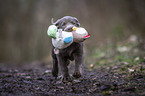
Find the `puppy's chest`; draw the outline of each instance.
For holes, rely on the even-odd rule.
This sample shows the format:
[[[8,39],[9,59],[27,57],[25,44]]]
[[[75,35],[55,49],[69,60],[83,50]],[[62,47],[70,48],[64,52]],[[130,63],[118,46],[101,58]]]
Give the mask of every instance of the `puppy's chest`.
[[[79,50],[79,48],[80,44],[78,43],[79,44],[74,43],[72,44],[68,47],[64,49],[61,49],[60,51],[60,55],[65,56],[70,56],[78,50]]]
[[[76,49],[72,48],[64,48],[66,49],[61,49],[59,54],[62,56],[70,56],[74,53]]]

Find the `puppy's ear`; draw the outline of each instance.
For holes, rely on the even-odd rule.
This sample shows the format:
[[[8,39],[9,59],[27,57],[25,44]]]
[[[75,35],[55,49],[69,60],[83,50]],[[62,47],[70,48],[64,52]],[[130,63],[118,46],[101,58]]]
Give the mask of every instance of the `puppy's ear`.
[[[74,21],[76,22],[76,26],[79,27],[80,25],[80,24],[77,18],[74,17]]]
[[[80,23],[79,22],[75,25],[78,27],[80,27]]]
[[[52,17],[51,22],[53,25],[54,23],[53,18]]]
[[[52,25],[53,24],[59,28],[59,24],[61,20],[59,19],[55,22],[53,21],[53,17],[51,20]]]

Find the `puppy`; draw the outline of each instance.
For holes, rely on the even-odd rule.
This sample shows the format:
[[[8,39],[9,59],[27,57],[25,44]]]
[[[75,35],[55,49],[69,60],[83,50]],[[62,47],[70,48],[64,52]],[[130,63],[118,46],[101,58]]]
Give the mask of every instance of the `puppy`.
[[[64,49],[60,49],[59,52],[59,54],[55,54],[54,51],[54,47],[52,47],[52,61],[53,63],[52,74],[55,78],[56,77],[58,76],[58,72],[59,68],[58,67],[58,63],[60,66],[61,72],[63,76],[62,81],[64,82],[71,81],[70,74],[69,76],[68,66],[70,62],[71,59],[71,61],[75,60],[75,71],[74,69],[73,77],[77,78],[81,77],[81,76],[80,68],[81,66],[84,62],[84,57],[83,46],[83,42],[73,42],[71,45]],[[57,29],[61,29],[65,31],[70,32],[72,31],[72,27],[79,27],[80,25],[80,24],[77,18],[69,16],[66,16],[62,18],[57,20],[56,22],[53,22],[53,18],[52,20],[52,24],[56,25],[59,28]]]

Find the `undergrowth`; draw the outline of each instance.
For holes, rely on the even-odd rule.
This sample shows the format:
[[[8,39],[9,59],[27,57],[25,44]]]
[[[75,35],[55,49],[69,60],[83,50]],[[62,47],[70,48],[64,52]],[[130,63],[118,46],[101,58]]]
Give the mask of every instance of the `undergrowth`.
[[[140,42],[135,35],[132,35],[128,40],[120,42],[114,43],[116,44],[111,43],[107,44],[104,44],[104,46],[101,46],[94,49],[93,54],[90,58],[91,58],[91,60],[87,60],[89,65],[88,68],[90,69],[94,69],[102,67],[105,68],[110,69],[118,69],[117,71],[122,73],[125,72],[125,73],[132,72],[138,72],[145,73],[145,50],[140,49]]]

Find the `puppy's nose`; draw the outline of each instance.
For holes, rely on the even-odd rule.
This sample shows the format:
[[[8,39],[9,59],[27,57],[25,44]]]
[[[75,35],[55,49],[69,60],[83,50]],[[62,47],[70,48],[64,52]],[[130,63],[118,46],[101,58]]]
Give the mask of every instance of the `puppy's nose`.
[[[73,31],[72,27],[70,28],[68,28],[67,31],[69,32]]]

